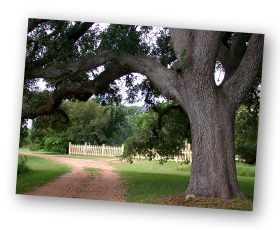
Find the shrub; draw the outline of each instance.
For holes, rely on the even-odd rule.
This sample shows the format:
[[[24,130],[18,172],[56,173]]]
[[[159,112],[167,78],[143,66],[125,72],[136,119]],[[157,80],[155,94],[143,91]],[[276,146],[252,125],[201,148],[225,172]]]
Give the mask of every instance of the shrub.
[[[36,143],[32,143],[29,145],[29,149],[32,151],[36,151],[41,150],[40,146]]]
[[[258,127],[258,113],[255,112],[250,110],[248,111],[245,107],[241,107],[236,118],[235,133],[236,156],[237,155],[238,155],[240,159],[244,159],[246,163],[251,164],[255,164],[256,162],[257,143]]]
[[[30,169],[27,165],[27,158],[28,160],[27,156],[20,156],[19,160],[18,161],[18,166],[17,173],[18,175],[24,173],[29,172],[30,170]]]
[[[66,137],[62,135],[55,135],[57,136],[52,136],[45,138],[44,143],[44,150],[55,152],[63,153],[63,154],[67,153],[68,145],[69,142],[68,141]]]

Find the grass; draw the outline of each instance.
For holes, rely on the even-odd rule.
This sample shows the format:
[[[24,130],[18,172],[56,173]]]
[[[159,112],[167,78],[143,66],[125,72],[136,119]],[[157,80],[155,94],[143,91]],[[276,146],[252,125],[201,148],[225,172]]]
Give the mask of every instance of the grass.
[[[87,178],[92,180],[95,179],[95,176],[98,175],[99,172],[104,170],[100,169],[101,168],[84,168],[83,170],[87,172],[88,172]]]
[[[48,182],[53,180],[59,176],[63,174],[71,171],[70,167],[64,164],[44,159],[38,157],[28,156],[27,157],[27,166],[31,169],[28,172],[19,174],[17,177],[17,179],[16,194],[20,194],[28,192]]]
[[[244,164],[246,163],[237,162],[236,165],[237,174],[238,176],[249,177],[255,177],[255,167],[254,165]],[[176,170],[181,171],[191,172],[191,164],[185,165],[187,164],[181,164],[183,165],[178,165],[176,168]]]
[[[102,171],[102,169],[96,168],[85,168],[82,170],[89,172],[97,172]]]
[[[120,173],[122,178],[128,182],[128,195],[126,201],[130,202],[141,203],[151,203],[149,204],[159,203],[158,197],[163,196],[167,196],[171,194],[176,196],[182,193],[186,187],[190,177],[190,172],[178,171],[177,168],[178,164],[174,162],[168,162],[162,165],[161,165],[156,161],[141,161],[136,161],[132,164],[126,163],[114,163],[114,166],[117,167],[116,172]]]
[[[238,163],[236,164],[239,186],[243,193],[248,199],[247,201],[236,199],[225,201],[218,199],[195,198],[187,201],[181,195],[185,190],[190,179],[191,165],[182,164],[174,162],[167,162],[162,165],[157,161],[139,160],[135,159],[133,164],[123,161],[118,160],[113,157],[110,158],[116,160],[113,162],[106,162],[116,168],[115,172],[120,173],[122,179],[126,180],[128,186],[126,202],[157,204],[162,204],[179,205],[196,207],[221,208],[243,210],[252,210],[252,204],[254,189],[255,166],[251,166],[243,163]],[[82,159],[86,159],[102,161],[102,157],[93,156],[61,155],[61,157],[68,157]],[[91,179],[95,177],[100,170],[95,168],[85,168],[84,170],[89,172],[89,178]],[[35,153],[43,153],[37,151]]]
[[[19,151],[19,153],[23,153],[25,152],[37,154],[52,155],[66,155],[64,154],[63,154],[55,152],[51,152],[43,150],[39,150],[33,151],[28,148],[20,148]]]
[[[251,177],[255,177],[255,165],[251,165],[243,163],[238,162],[237,164],[236,162],[236,166],[237,174],[238,176]]]
[[[114,163],[114,166],[117,167],[116,172],[120,173],[122,178],[128,182],[128,192],[126,201],[138,203],[161,204],[181,205],[188,206],[219,208],[235,209],[242,210],[252,210],[252,203],[254,187],[254,177],[250,177],[238,176],[238,180],[240,188],[244,194],[249,200],[247,201],[236,200],[220,202],[220,200],[206,199],[197,198],[190,203],[186,201],[180,196],[185,190],[190,178],[190,165],[188,165],[172,162],[168,162],[162,165],[161,165],[156,161],[149,162],[151,161],[140,160],[142,161],[135,160],[133,164],[126,163]],[[245,168],[247,166],[243,164],[241,167]],[[175,202],[174,198],[178,199]]]

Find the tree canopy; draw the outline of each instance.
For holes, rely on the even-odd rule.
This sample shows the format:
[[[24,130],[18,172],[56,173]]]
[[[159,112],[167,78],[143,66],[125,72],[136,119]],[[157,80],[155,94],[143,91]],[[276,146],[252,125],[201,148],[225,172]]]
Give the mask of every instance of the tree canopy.
[[[176,57],[177,53],[170,44],[170,34],[167,28],[154,29],[150,26],[117,24],[111,23],[105,31],[100,29],[99,23],[78,21],[68,21],[51,19],[29,18],[28,23],[22,105],[22,119],[21,137],[27,137],[26,121],[24,124],[24,119],[45,115],[50,120],[54,120],[58,123],[66,123],[73,118],[74,109],[70,111],[67,102],[60,106],[64,100],[74,100],[87,101],[93,94],[97,95],[96,100],[103,105],[112,104],[120,105],[123,96],[119,94],[119,87],[114,81],[124,75],[127,88],[128,102],[133,103],[139,91],[144,99],[149,112],[138,119],[138,131],[136,135],[130,137],[127,143],[126,153],[145,152],[152,148],[157,149],[161,155],[168,157],[178,153],[178,149],[182,146],[186,138],[191,142],[190,122],[187,115],[179,104],[171,101],[158,105],[157,98],[164,96],[151,82],[148,78],[135,85],[136,76],[113,59],[124,54],[135,55],[146,55],[153,58],[159,63],[175,72],[179,72],[181,68]],[[231,59],[238,65],[240,58],[244,55],[251,33],[236,33],[232,31],[225,31],[222,35],[222,41],[226,48],[238,47],[238,49],[231,53]],[[111,118],[105,116],[102,118],[94,117],[93,111],[99,108],[93,107],[92,101],[89,107],[92,112],[88,112],[92,118],[82,118],[95,120],[107,134],[114,133],[114,119],[119,108],[111,111]],[[261,73],[258,78],[245,102],[248,107],[260,103],[252,98],[261,82]],[[244,147],[245,137],[241,138],[241,127],[249,123],[239,119],[237,123],[236,140],[238,145]],[[221,63],[225,57],[221,54],[216,62],[216,68],[224,69],[225,65],[232,65],[233,61]],[[39,78],[43,78],[48,89],[41,91],[35,86]],[[91,140],[92,143],[100,144],[104,142],[104,137],[95,137],[100,141]],[[77,142],[86,140],[81,137],[74,137]],[[103,66],[103,71],[95,71],[99,66]],[[72,132],[76,133],[76,127],[71,126]],[[182,53],[178,57],[182,57],[186,54]],[[109,120],[113,125],[107,125]],[[78,102],[75,106],[82,106]],[[88,133],[86,127],[83,132]],[[231,71],[227,71],[227,77]],[[36,123],[40,123],[40,117]],[[241,147],[239,152],[243,152]],[[230,69],[234,67],[226,67]]]
[[[26,63],[23,111],[22,118],[32,118],[37,116],[55,111],[58,107],[62,100],[74,98],[85,101],[93,94],[98,95],[107,102],[120,102],[120,95],[118,95],[118,87],[114,81],[122,76],[126,76],[126,85],[128,88],[129,102],[133,102],[135,96],[140,90],[145,98],[145,102],[151,102],[162,94],[148,79],[132,88],[136,76],[131,74],[136,71],[132,71],[121,65],[114,60],[120,56],[126,54],[133,55],[137,54],[142,55],[144,54],[153,57],[164,66],[167,66],[175,60],[175,54],[169,43],[170,36],[167,28],[157,28],[141,26],[123,25],[110,25],[106,30],[102,31],[98,23],[89,23],[47,20],[30,19],[30,25],[28,31]],[[49,94],[41,92],[39,98],[38,92],[33,92],[36,82],[38,82],[38,78],[42,78],[46,81],[48,89],[53,90]],[[97,73],[96,69],[102,65],[104,71]],[[38,98],[37,102],[29,100]]]
[[[140,91],[148,106],[158,113],[160,117],[178,106],[188,115],[189,122],[183,119],[186,128],[180,133],[187,133],[190,127],[193,150],[193,157],[191,179],[185,193],[218,198],[244,197],[238,186],[234,158],[235,153],[234,134],[235,115],[248,94],[260,81],[264,38],[262,34],[167,28],[156,28],[145,26],[111,24],[104,30],[96,23],[34,19],[30,19],[28,29],[25,76],[22,115],[23,119],[33,119],[39,116],[54,114],[66,122],[69,118],[60,105],[65,100],[75,100],[86,101],[93,95],[97,95],[102,102],[119,104],[121,97],[116,79],[125,78],[126,85],[131,87],[128,91],[129,98],[131,102]],[[154,127],[153,134],[166,145],[169,141],[164,141],[166,134],[164,125],[170,123],[165,115],[157,121],[166,119],[165,124],[159,123]],[[156,103],[160,95],[176,104],[163,108]],[[220,84],[216,84],[214,74],[217,67],[225,72],[224,78],[220,80]],[[47,85],[47,90],[39,91],[35,88],[39,78],[43,78]],[[135,73],[144,75],[148,78],[134,87]],[[147,145],[154,143],[142,138]],[[146,119],[142,126],[149,125]],[[154,142],[160,150],[159,142]],[[150,119],[154,115],[150,112]],[[161,154],[168,154],[165,150]]]

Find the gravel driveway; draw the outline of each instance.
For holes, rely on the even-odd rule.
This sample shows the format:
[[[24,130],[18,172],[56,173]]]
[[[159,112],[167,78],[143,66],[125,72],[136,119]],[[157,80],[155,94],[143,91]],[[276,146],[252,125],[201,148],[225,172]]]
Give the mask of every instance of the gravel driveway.
[[[74,168],[71,172],[62,175],[53,181],[39,187],[32,191],[24,194],[31,195],[56,197],[75,198],[98,200],[117,201],[124,202],[125,200],[126,185],[125,181],[121,180],[119,174],[113,172],[114,167],[107,165],[108,159],[105,161],[99,158],[98,161],[86,159],[79,159],[75,158],[61,157],[54,155],[44,155],[28,153],[19,153],[30,156],[34,156],[67,164]],[[102,169],[102,171],[98,171],[98,173],[87,172],[83,170],[85,168],[95,168]]]

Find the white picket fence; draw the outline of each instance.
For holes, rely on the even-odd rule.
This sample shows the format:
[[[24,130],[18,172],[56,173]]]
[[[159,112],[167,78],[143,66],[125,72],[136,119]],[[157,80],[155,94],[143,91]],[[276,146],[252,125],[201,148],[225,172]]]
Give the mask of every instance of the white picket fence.
[[[177,156],[174,156],[174,158],[169,158],[168,161],[183,162],[192,162],[192,157],[191,144],[190,144],[186,142],[185,145],[185,147],[181,150],[181,154]],[[138,154],[133,157],[136,159],[147,159],[147,156],[140,154]],[[163,159],[159,154],[155,154],[155,158],[154,156],[153,160],[159,160]]]
[[[69,155],[76,155],[95,156],[99,156],[108,157],[121,156],[123,153],[124,149],[124,145],[120,146],[122,147],[114,146],[107,146],[103,144],[102,146],[98,146],[92,145],[88,146],[87,144],[83,145],[76,145],[69,142]]]
[[[120,147],[116,146],[105,146],[107,145],[98,146],[92,145],[88,146],[87,144],[83,145],[79,145],[71,144],[71,142],[69,142],[69,155],[75,155],[96,156],[111,157],[118,156],[122,156],[124,151],[124,144]],[[181,150],[181,154],[172,158],[168,159],[168,161],[183,162],[192,162],[192,154],[191,145],[188,143],[186,143],[184,148]],[[135,159],[147,159],[147,156],[143,155],[138,155],[138,154],[133,157]],[[154,160],[161,160],[162,158],[157,154],[155,154]],[[235,159],[237,161],[245,161],[240,159],[239,160],[238,154]]]
[[[181,155],[177,156],[174,157],[174,159],[177,163],[178,161],[181,162],[192,162],[192,155],[191,144],[187,143],[185,145],[185,149],[184,147],[181,151]]]
[[[103,144],[102,146],[88,145],[87,144],[81,145],[71,144],[73,143],[69,142],[69,155],[75,155],[94,156],[111,157],[124,155],[123,154],[124,150],[124,144],[120,147],[114,146],[107,146]],[[174,156],[174,158],[168,160],[171,161],[181,162],[186,161],[192,161],[192,156],[191,145],[187,143],[186,143],[185,147],[181,151],[181,155],[177,156]],[[136,159],[146,159],[147,157],[143,155],[137,155],[133,157]],[[154,160],[158,160],[163,159],[157,154],[155,154]]]

